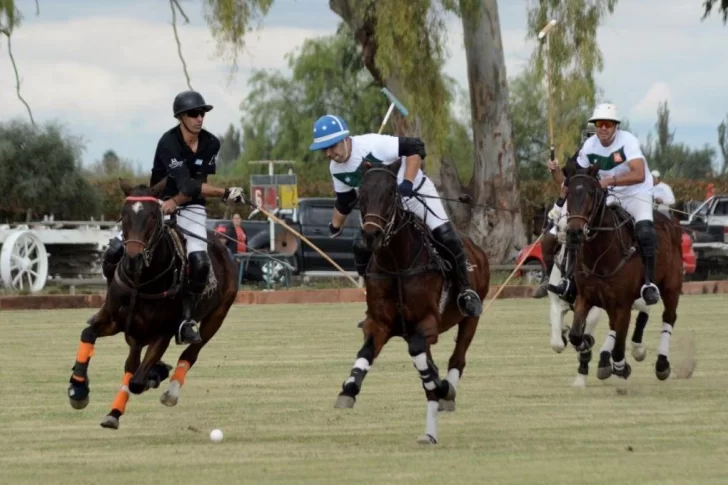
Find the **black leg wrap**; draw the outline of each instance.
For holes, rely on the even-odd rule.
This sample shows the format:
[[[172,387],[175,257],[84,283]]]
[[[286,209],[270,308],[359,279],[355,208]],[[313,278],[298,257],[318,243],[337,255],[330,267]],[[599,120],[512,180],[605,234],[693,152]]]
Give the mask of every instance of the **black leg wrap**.
[[[372,337],[369,337],[365,343],[357,354],[357,358],[363,358],[367,360],[371,364],[374,359],[374,341]]]
[[[342,392],[347,395],[352,397],[356,397],[360,391],[364,379],[367,375],[368,371],[355,367],[351,370],[350,377],[342,384]]]
[[[578,373],[582,375],[588,375],[588,365],[592,358],[592,350],[587,350],[589,351],[579,352],[578,359],[579,362]]]
[[[641,343],[643,339],[643,333],[647,323],[649,317],[647,313],[643,312],[639,312],[636,319],[635,326],[632,337],[632,341],[637,343]]]
[[[93,327],[86,327],[81,333],[81,342],[95,344],[98,337],[98,331]]]

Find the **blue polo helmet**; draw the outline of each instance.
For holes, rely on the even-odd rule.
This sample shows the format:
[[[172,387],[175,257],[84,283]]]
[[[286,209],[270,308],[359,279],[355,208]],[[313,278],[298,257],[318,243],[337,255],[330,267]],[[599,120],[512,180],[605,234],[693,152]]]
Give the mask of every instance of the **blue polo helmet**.
[[[349,136],[349,130],[347,124],[341,117],[333,115],[324,115],[315,121],[313,128],[313,142],[309,148],[312,151],[324,149],[332,146]]]

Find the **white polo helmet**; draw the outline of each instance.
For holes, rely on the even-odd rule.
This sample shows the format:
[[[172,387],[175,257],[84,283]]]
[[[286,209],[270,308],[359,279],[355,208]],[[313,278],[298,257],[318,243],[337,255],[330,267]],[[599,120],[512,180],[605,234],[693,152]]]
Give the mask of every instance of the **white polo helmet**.
[[[617,123],[621,123],[621,119],[616,105],[607,103],[603,103],[596,106],[591,117],[588,121],[591,122],[602,120],[613,121]]]

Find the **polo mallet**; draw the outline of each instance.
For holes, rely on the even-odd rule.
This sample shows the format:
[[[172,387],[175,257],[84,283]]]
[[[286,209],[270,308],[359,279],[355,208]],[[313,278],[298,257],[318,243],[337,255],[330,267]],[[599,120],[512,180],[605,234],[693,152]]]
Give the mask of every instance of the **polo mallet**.
[[[543,44],[543,40],[545,37],[547,46],[546,63],[547,91],[548,114],[550,145],[550,160],[554,160],[555,156],[554,136],[553,127],[553,104],[551,88],[551,78],[549,57],[550,53],[548,34],[556,25],[558,20],[553,19],[538,33],[538,39],[541,43],[541,47]]]
[[[408,116],[408,111],[402,103],[394,96],[390,90],[385,87],[380,90],[390,101],[390,105],[382,123],[378,131],[378,134],[381,134],[395,106],[399,112],[405,117]]]

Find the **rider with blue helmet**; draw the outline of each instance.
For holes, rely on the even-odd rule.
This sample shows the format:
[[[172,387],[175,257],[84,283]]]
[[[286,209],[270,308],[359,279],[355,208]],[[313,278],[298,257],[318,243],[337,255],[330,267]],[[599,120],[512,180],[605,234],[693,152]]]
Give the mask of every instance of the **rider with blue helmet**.
[[[337,237],[342,231],[346,218],[356,204],[358,197],[357,189],[361,186],[361,165],[364,160],[389,165],[402,158],[403,162],[397,176],[399,194],[403,197],[404,207],[425,222],[438,242],[449,250],[445,252],[454,269],[455,281],[459,287],[458,304],[464,316],[478,316],[482,311],[482,302],[470,283],[465,250],[461,238],[449,220],[433,182],[425,176],[420,167],[426,155],[424,142],[416,137],[399,137],[374,133],[351,136],[346,122],[340,116],[326,115],[316,120],[313,127],[313,142],[309,147],[311,151],[323,151],[330,160],[330,171],[336,196],[335,207],[329,227],[331,237]],[[354,253],[357,271],[364,278],[371,254],[361,243],[354,242]],[[424,195],[428,199],[412,197],[415,192]]]

